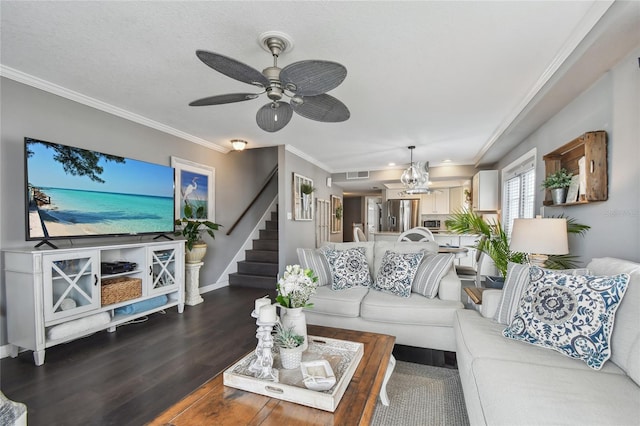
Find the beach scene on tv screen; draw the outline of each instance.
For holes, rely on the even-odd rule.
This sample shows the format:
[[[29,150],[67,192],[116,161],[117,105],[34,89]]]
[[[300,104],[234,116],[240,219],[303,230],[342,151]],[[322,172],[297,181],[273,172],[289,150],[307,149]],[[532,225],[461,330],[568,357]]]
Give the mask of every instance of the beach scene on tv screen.
[[[113,234],[130,234],[172,232],[174,227],[173,169],[169,167],[62,145],[26,139],[28,222],[28,239],[91,236]]]

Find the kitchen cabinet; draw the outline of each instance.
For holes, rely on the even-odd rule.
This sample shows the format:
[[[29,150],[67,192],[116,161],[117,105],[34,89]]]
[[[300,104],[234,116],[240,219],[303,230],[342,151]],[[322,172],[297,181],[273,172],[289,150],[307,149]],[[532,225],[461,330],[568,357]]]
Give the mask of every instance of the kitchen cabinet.
[[[421,197],[421,214],[425,215],[432,214],[449,214],[449,188],[445,188],[443,189],[433,190],[433,192],[429,194],[423,194]]]
[[[175,306],[182,312],[184,307],[184,240],[169,242],[140,242],[95,246],[80,246],[58,249],[46,249],[4,250],[4,259],[6,282],[6,312],[7,338],[12,358],[17,356],[20,348],[32,350],[35,364],[40,365],[44,364],[45,348],[89,335],[102,330],[115,331],[117,326],[146,315]],[[155,297],[167,295],[162,300],[155,299],[153,304],[136,304]],[[112,269],[117,262],[127,265]]]
[[[461,235],[459,243],[460,247],[468,248],[468,256],[459,259],[459,266],[468,266],[476,269],[476,252],[477,250],[473,247],[478,244],[480,237],[475,235]]]
[[[563,168],[575,175],[580,175],[579,160],[584,157],[584,176],[580,176],[584,183],[584,192],[577,201],[569,202],[561,205],[575,205],[584,204],[594,201],[604,201],[608,199],[607,144],[607,133],[603,131],[595,131],[586,133],[542,157],[545,162],[545,177]],[[552,205],[551,191],[547,189],[545,195],[544,205]]]
[[[449,188],[449,211],[451,214],[465,210],[469,210],[469,202],[465,193],[465,190],[469,192],[470,188],[465,186],[455,187]]]
[[[483,170],[485,171],[480,171],[473,177],[472,186],[473,184],[472,199],[472,209],[475,211],[494,211],[498,210],[499,204],[499,172],[496,170]]]

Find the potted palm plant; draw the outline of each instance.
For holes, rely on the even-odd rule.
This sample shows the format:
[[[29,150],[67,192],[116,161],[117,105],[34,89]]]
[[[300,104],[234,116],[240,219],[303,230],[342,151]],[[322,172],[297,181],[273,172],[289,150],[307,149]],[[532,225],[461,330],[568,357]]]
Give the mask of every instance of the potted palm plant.
[[[187,203],[184,208],[185,217],[180,219],[176,219],[175,224],[181,228],[175,231],[175,235],[182,235],[186,241],[186,247],[185,258],[187,263],[200,263],[206,254],[207,245],[203,238],[205,232],[210,236],[215,239],[214,231],[217,231],[221,225],[207,220],[197,219],[205,216],[204,206],[199,207],[196,211]]]
[[[574,173],[567,172],[567,170],[563,168],[547,176],[542,183],[543,188],[551,190],[552,199],[554,204],[561,204],[565,202],[568,188],[571,184],[571,179]]]
[[[482,237],[475,248],[483,252],[493,260],[499,273],[502,278],[506,277],[508,263],[526,263],[526,253],[510,251],[509,240],[499,221],[489,224],[483,218],[472,211],[462,210],[454,213],[449,220],[445,221],[448,230],[455,233],[480,235]],[[577,267],[578,263],[577,256],[571,255],[550,255],[546,263],[546,267],[554,269],[568,269]],[[574,218],[567,218],[567,232],[582,235],[591,227],[576,222]],[[564,217],[561,214],[558,218]]]

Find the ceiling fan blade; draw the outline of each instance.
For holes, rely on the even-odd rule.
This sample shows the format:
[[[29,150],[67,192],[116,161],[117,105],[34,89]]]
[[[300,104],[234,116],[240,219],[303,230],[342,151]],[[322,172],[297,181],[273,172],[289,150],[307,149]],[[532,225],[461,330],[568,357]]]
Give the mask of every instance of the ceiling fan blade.
[[[300,96],[313,96],[325,93],[340,85],[346,77],[347,73],[347,69],[342,65],[335,62],[316,60],[306,60],[293,63],[285,67],[281,70],[280,77],[283,87]]]
[[[213,69],[227,76],[242,82],[264,87],[269,87],[269,80],[259,71],[243,63],[231,58],[212,52],[197,49],[196,54],[200,60]]]
[[[246,93],[234,93],[232,94],[228,94],[212,96],[196,100],[190,103],[189,102],[189,106],[200,106],[217,105],[238,102],[249,100],[257,98],[260,94]]]
[[[307,96],[302,98],[302,103],[298,104],[292,101],[293,110],[298,114],[306,118],[323,122],[341,122],[350,119],[350,113],[347,107],[339,100],[327,94],[322,94],[315,96]]]
[[[276,101],[278,102],[270,102],[259,109],[256,115],[256,122],[260,128],[268,132],[275,132],[285,127],[292,118],[293,112],[291,105],[285,102]]]

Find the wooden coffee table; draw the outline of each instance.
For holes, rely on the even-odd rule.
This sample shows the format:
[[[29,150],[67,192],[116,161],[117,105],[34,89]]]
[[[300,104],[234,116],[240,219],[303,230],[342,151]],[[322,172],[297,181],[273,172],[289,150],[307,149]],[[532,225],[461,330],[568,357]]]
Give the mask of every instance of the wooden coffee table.
[[[320,425],[369,425],[373,415],[378,396],[388,405],[385,386],[395,363],[392,352],[396,337],[387,335],[308,325],[308,333],[312,335],[364,343],[364,354],[337,408],[333,413],[229,387],[223,385],[223,376],[221,372],[148,424],[153,425],[173,425],[177,426],[214,424],[219,425],[275,425],[279,426],[291,424]]]

